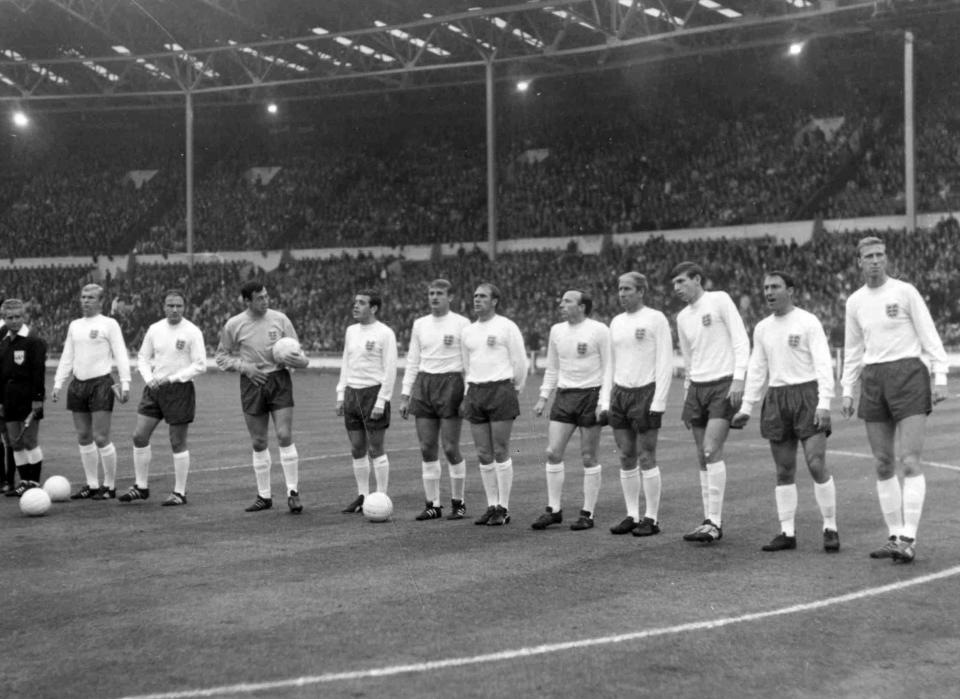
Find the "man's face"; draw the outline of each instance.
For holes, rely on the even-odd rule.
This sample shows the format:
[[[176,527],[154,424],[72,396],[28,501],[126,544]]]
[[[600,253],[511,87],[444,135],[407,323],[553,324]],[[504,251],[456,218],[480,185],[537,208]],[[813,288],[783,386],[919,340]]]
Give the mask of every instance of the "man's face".
[[[431,287],[428,291],[428,301],[432,313],[436,315],[444,315],[449,311],[450,301],[448,290],[443,288]]]
[[[764,296],[767,306],[773,312],[778,315],[782,315],[792,306],[793,298],[793,290],[787,287],[783,279],[777,275],[765,277],[763,286]]]
[[[269,306],[270,297],[266,287],[253,293],[250,300],[247,302],[249,310],[256,315],[264,315]]]
[[[83,290],[81,293],[81,308],[84,316],[91,317],[96,315],[102,311],[102,299],[101,292],[97,290]]]
[[[881,280],[886,276],[887,260],[885,252],[885,246],[882,244],[871,244],[863,247],[860,252],[859,261],[859,265],[863,273],[867,280]]]
[[[479,318],[487,318],[491,316],[495,313],[496,302],[493,298],[489,286],[481,285],[474,291],[473,301],[474,311]]]
[[[360,294],[355,296],[352,310],[353,318],[362,323],[368,323],[375,320],[375,310],[371,305],[369,296]]]
[[[22,327],[24,320],[22,307],[16,307],[6,310],[3,314],[3,319],[6,329],[12,334],[16,334]]]
[[[561,317],[566,321],[572,322],[576,323],[583,319],[584,316],[580,293],[576,291],[566,291],[559,302],[559,308]]]
[[[164,307],[166,318],[170,324],[177,324],[182,320],[185,307],[184,299],[178,295],[170,295],[165,298]]]
[[[700,290],[700,284],[698,276],[691,277],[686,274],[680,274],[673,278],[672,282],[674,293],[685,303],[690,303],[696,299]]]
[[[618,295],[621,306],[626,312],[633,312],[637,310],[642,302],[643,296],[643,292],[631,280],[621,280],[618,286]]]

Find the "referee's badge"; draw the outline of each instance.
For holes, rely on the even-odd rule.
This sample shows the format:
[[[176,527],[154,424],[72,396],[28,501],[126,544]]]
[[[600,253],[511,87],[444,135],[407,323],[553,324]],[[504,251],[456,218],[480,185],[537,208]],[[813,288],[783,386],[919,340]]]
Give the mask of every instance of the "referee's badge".
[[[366,351],[373,351],[375,348],[375,341],[371,340],[367,340],[365,346]]]
[[[577,344],[577,354],[580,356],[584,356],[587,352],[588,344],[582,342]]]
[[[796,348],[800,346],[801,335],[792,334],[788,336],[788,343],[791,348]]]
[[[706,314],[701,317],[701,321],[703,326],[708,327],[712,325],[712,319],[710,314]]]
[[[645,339],[646,332],[646,328],[635,328],[635,337],[639,342]]]
[[[454,342],[454,336],[450,334],[443,336],[443,344],[446,346],[452,346]]]
[[[495,346],[496,344],[496,336],[492,335],[488,335],[490,336],[487,336],[486,344],[491,347]]]
[[[15,350],[13,354],[15,365],[22,365],[25,360],[25,350]]]
[[[98,334],[98,329],[94,328],[90,330],[89,334],[89,338],[94,340],[97,339],[99,332]]]
[[[891,318],[894,318],[898,316],[898,310],[899,308],[897,303],[893,303],[891,304],[887,304],[885,308],[886,310],[886,315]]]
[[[175,344],[176,350],[181,351],[186,347],[186,343],[184,339],[177,339]]]

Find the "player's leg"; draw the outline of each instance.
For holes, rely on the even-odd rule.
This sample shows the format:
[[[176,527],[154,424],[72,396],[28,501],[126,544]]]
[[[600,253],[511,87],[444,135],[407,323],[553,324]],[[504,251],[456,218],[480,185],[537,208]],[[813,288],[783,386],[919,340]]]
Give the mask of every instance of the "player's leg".
[[[256,512],[272,508],[271,469],[272,463],[268,445],[270,417],[269,412],[262,412],[254,413],[244,412],[244,418],[251,441],[252,451],[252,463],[256,481],[258,496],[252,505],[245,509],[249,512]]]
[[[492,427],[490,422],[471,422],[470,427],[472,436],[477,454],[481,479],[488,505],[486,511],[476,520],[474,524],[486,525],[493,514],[499,501],[499,492],[494,455]]]
[[[189,423],[169,424],[169,437],[171,446],[175,481],[172,493],[161,505],[168,506],[173,506],[186,504],[186,484],[190,466],[190,454],[188,446],[188,437]]]
[[[24,451],[26,456],[27,470],[28,476],[30,481],[39,485],[42,481],[41,476],[43,456],[42,450],[39,445],[39,429],[42,417],[36,417],[24,428],[24,423],[21,423],[20,445]]]
[[[651,428],[638,434],[637,441],[637,454],[644,497],[645,511],[644,515],[632,532],[634,536],[651,536],[659,533],[659,508],[661,499],[662,485],[661,473],[657,461],[657,451],[659,428]]]
[[[543,530],[549,525],[562,522],[562,491],[564,480],[564,464],[563,459],[567,444],[577,427],[573,423],[550,420],[548,427],[548,445],[546,449],[546,458],[545,469],[548,499],[548,504],[545,511],[532,525],[532,529]]]
[[[110,437],[112,415],[112,410],[95,410],[90,413],[93,440],[96,445],[103,471],[103,483],[97,495],[92,498],[99,501],[116,498],[117,451]]]
[[[120,502],[126,503],[149,497],[149,471],[152,460],[152,450],[150,442],[153,433],[160,421],[160,418],[138,413],[133,439],[133,463],[135,475],[135,483],[128,491],[119,497]]]
[[[386,428],[372,427],[367,430],[367,452],[374,472],[374,476],[378,492],[387,494],[389,485],[389,460],[385,450],[385,444]]]
[[[824,549],[828,552],[838,552],[840,547],[836,509],[836,493],[835,482],[826,465],[826,445],[827,435],[822,432],[818,432],[802,441],[807,466],[814,481],[814,495],[823,519],[823,529]]]
[[[898,544],[898,551],[894,556],[895,560],[908,563],[914,559],[914,545],[925,499],[926,485],[921,463],[921,456],[925,435],[926,415],[911,415],[901,420],[897,425],[897,434],[901,452],[900,459],[903,471],[902,496],[903,524],[902,531]]]
[[[763,546],[761,550],[768,551],[790,550],[796,548],[795,521],[798,499],[797,489],[795,479],[796,475],[798,439],[792,438],[769,442],[776,470],[775,502],[781,531],[770,543]]]
[[[98,448],[94,441],[92,413],[86,411],[73,411],[71,414],[78,440],[81,463],[85,478],[85,485],[72,495],[71,499],[90,499],[99,492],[100,486],[98,471],[99,459]]]
[[[897,544],[898,537],[903,533],[903,513],[902,490],[896,473],[895,460],[895,448],[896,426],[892,421],[866,421],[865,426],[869,445],[874,458],[877,477],[877,493],[883,517],[888,530],[888,539],[884,546],[871,552],[871,558],[890,558]]]
[[[440,418],[416,416],[415,424],[421,455],[421,472],[426,504],[423,511],[415,518],[418,520],[438,519],[441,515],[440,484],[442,469],[439,458]]]
[[[13,497],[19,497],[28,489],[36,484],[30,476],[30,470],[27,461],[27,455],[19,438],[22,427],[22,422],[18,420],[7,420],[5,424],[6,438],[12,446],[13,461],[16,471],[19,476],[19,485],[14,489],[9,490],[7,495]]]
[[[281,466],[285,481],[288,506],[291,513],[298,514],[302,512],[303,508],[299,498],[299,455],[293,439],[293,419],[294,407],[290,405],[281,407],[273,407],[270,413],[278,443]]]
[[[514,470],[509,445],[512,432],[513,422],[512,418],[508,420],[499,420],[490,423],[490,430],[493,452],[498,493],[498,500],[497,513],[488,524],[494,526],[509,523],[510,519],[509,510],[509,503],[514,475]]]
[[[580,518],[590,518],[594,516],[601,486],[602,474],[602,466],[597,460],[602,424],[579,427],[581,450],[581,457],[584,468],[583,473],[583,504],[581,509]]]
[[[460,442],[462,427],[462,418],[458,417],[441,418],[440,425],[440,437],[444,454],[447,460],[451,487],[451,511],[447,519],[462,519],[465,514],[465,490],[466,464],[460,448]]]
[[[625,534],[631,532],[640,518],[639,511],[639,499],[641,491],[640,471],[638,465],[638,435],[632,427],[617,427],[612,430],[620,459],[620,482],[626,510],[626,518],[610,529],[613,534]]]

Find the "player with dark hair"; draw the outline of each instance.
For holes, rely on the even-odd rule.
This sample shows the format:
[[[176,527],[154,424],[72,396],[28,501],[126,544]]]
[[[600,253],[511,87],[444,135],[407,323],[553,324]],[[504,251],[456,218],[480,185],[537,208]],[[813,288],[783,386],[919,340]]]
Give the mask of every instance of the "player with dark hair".
[[[386,494],[389,483],[389,459],[384,450],[385,435],[390,423],[390,402],[394,388],[397,370],[397,345],[394,331],[378,319],[382,306],[382,298],[377,292],[367,289],[356,292],[351,313],[357,322],[349,326],[346,331],[339,379],[336,389],[337,399],[336,414],[343,417],[351,447],[352,465],[358,494],[342,512],[347,513],[362,512],[364,497],[369,494],[371,464],[373,468],[377,491]]]
[[[46,343],[24,323],[25,306],[22,300],[12,298],[4,301],[0,309],[4,324],[4,340],[0,354],[0,417],[5,423],[7,440],[13,451],[14,462],[21,480],[17,487],[6,492],[7,496],[21,496],[28,488],[40,486],[43,455],[38,442],[39,423],[43,418],[43,404],[45,396],[45,365],[47,353]]]
[[[104,296],[103,288],[96,284],[88,284],[81,289],[81,309],[84,316],[70,323],[55,377],[50,400],[57,402],[64,382],[73,374],[67,395],[67,409],[71,411],[78,438],[80,455],[86,482],[71,498],[101,500],[114,499],[116,495],[117,452],[110,438],[111,421],[115,398],[124,403],[128,401],[131,377],[129,357],[119,324],[115,319],[102,315]],[[119,376],[119,386],[115,385],[111,372],[115,363]],[[98,480],[98,460],[103,464],[103,484]]]
[[[885,244],[879,237],[865,237],[858,242],[858,263],[866,283],[847,298],[845,318],[845,357],[842,378],[842,413],[847,419],[854,414],[854,391],[859,383],[861,395],[856,413],[865,423],[867,436],[876,464],[878,499],[889,532],[885,545],[869,554],[873,558],[891,558],[896,562],[909,563],[915,559],[915,542],[925,499],[926,484],[921,462],[926,422],[933,405],[947,398],[947,356],[926,304],[914,285],[888,276]],[[902,488],[897,476],[898,459],[903,473]],[[895,454],[896,442],[901,450],[899,460]],[[930,373],[934,374],[934,386],[931,391]],[[929,357],[930,367],[924,362]]]
[[[230,318],[223,328],[214,360],[221,370],[239,372],[242,410],[252,445],[252,461],[257,485],[258,495],[254,503],[246,508],[246,512],[257,512],[272,508],[271,471],[272,464],[268,441],[269,425],[272,418],[279,447],[281,465],[285,479],[288,509],[294,514],[302,513],[299,485],[299,456],[293,440],[292,427],[294,402],[291,376],[287,366],[277,363],[271,348],[282,337],[298,338],[290,319],[282,312],[269,308],[270,296],[262,281],[249,281],[240,288],[246,310]],[[290,361],[292,368],[305,368],[308,364],[306,357],[302,355]]]
[[[464,399],[463,416],[470,424],[478,458],[481,478],[488,504],[486,511],[474,523],[478,525],[501,526],[510,522],[509,501],[513,480],[513,465],[509,445],[513,422],[520,413],[518,393],[522,391],[526,380],[528,365],[523,338],[517,324],[498,313],[501,309],[501,293],[492,283],[480,283],[472,299],[477,320],[463,329],[462,346],[467,387]]]
[[[796,549],[795,517],[798,501],[796,478],[798,445],[802,445],[806,462],[814,482],[814,494],[823,519],[823,547],[828,552],[838,552],[840,547],[836,518],[836,495],[834,481],[826,466],[826,441],[831,431],[830,402],[834,394],[834,380],[829,345],[822,325],[816,316],[794,305],[795,281],[784,271],[770,271],[764,276],[763,289],[767,307],[773,312],[756,325],[742,405],[730,423],[734,427],[743,427],[749,419],[753,406],[763,397],[760,422],[761,436],[769,441],[776,470],[775,500],[781,531],[763,550],[771,552]]]
[[[701,267],[691,262],[682,262],[671,271],[674,292],[686,305],[677,316],[678,337],[685,364],[685,398],[682,414],[683,424],[692,430],[697,449],[704,522],[683,536],[686,541],[711,543],[722,538],[722,510],[726,478],[726,465],[724,459],[724,445],[730,429],[730,420],[740,406],[750,349],[749,337],[735,304],[727,293],[722,291],[706,291],[703,287],[704,273]]]
[[[548,441],[545,465],[548,501],[545,512],[531,525],[533,529],[540,530],[562,522],[562,492],[565,475],[564,452],[573,433],[579,429],[583,472],[583,504],[578,519],[570,526],[575,532],[593,528],[596,505],[600,489],[602,468],[596,459],[602,425],[600,418],[603,407],[609,404],[611,355],[609,329],[602,323],[588,317],[593,305],[591,296],[583,290],[567,290],[559,301],[561,318],[565,321],[553,325],[549,333],[546,367],[534,413],[541,416],[552,393],[557,392],[549,414]]]
[[[145,383],[138,411],[133,443],[133,460],[136,482],[118,501],[126,503],[149,498],[149,470],[152,458],[150,439],[162,418],[168,423],[175,478],[174,492],[161,504],[168,506],[186,505],[186,483],[190,462],[187,439],[189,425],[194,420],[196,400],[193,378],[206,371],[206,351],[203,335],[199,328],[184,317],[185,295],[178,289],[166,291],[163,299],[165,318],[152,324],[145,334],[138,356],[138,369]]]
[[[618,294],[623,312],[613,318],[610,324],[612,348],[612,374],[613,386],[609,404],[608,417],[620,455],[620,482],[626,509],[626,517],[609,530],[616,535],[652,536],[660,533],[659,518],[662,479],[657,459],[657,442],[673,372],[673,342],[668,320],[662,312],[644,305],[644,299],[648,286],[647,278],[638,272],[629,272],[620,276],[618,283]],[[639,514],[641,483],[645,504],[645,512],[642,519]]]
[[[425,509],[415,518],[421,521],[441,518],[440,493],[441,467],[439,459],[439,449],[441,440],[448,465],[451,488],[451,510],[447,519],[462,519],[465,515],[464,497],[466,465],[460,450],[462,419],[459,413],[464,391],[461,332],[471,321],[450,309],[451,283],[445,279],[436,279],[428,285],[429,314],[416,319],[413,324],[401,390],[400,415],[405,419],[413,413],[422,457],[422,477],[426,499]]]

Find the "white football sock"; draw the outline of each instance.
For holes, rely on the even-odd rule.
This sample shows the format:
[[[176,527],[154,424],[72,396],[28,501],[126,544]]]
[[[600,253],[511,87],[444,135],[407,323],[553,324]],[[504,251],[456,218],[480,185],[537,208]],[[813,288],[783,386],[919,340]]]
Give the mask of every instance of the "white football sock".
[[[173,454],[173,461],[175,477],[175,482],[174,491],[182,495],[186,495],[186,484],[190,463],[190,454],[188,450]]]
[[[556,464],[546,463],[545,467],[548,495],[548,504],[553,512],[561,512],[562,491],[565,475],[564,471],[565,465],[562,461]]]
[[[149,470],[152,458],[152,450],[150,445],[143,447],[133,447],[133,462],[135,474],[135,483],[137,487],[145,489],[149,487]]]
[[[442,467],[439,460],[435,460],[429,462],[421,461],[422,479],[426,499],[432,506],[440,506],[440,482],[442,474]]]
[[[798,491],[795,484],[775,486],[775,496],[777,511],[782,533],[789,537],[795,537],[795,518],[798,501]]]
[[[79,446],[80,458],[86,481],[86,485],[92,489],[99,488],[98,468],[99,458],[97,446],[94,442],[89,444]]]
[[[900,483],[895,475],[889,479],[877,481],[877,492],[884,520],[888,528],[889,536],[899,536],[903,531],[902,494]]]
[[[823,525],[824,529],[837,530],[836,509],[836,494],[835,483],[832,476],[822,484],[814,482],[814,494],[823,518]]]
[[[480,463],[479,467],[481,478],[488,504],[488,506],[494,506],[498,504],[499,498],[498,482],[496,472],[496,467],[495,463],[485,464]]]
[[[592,467],[585,468],[583,472],[583,510],[589,512],[592,518],[595,513],[595,509],[601,486],[602,466],[598,464]]]
[[[449,475],[451,487],[451,498],[462,501],[464,500],[466,471],[466,464],[465,460],[461,460],[458,464],[449,464]]]
[[[389,482],[389,460],[387,454],[383,454],[373,459],[372,463],[378,492],[387,493]]]
[[[367,456],[352,459],[352,466],[357,487],[358,495],[369,495],[369,486],[370,464]]]
[[[641,470],[643,492],[645,499],[645,516],[651,519],[656,523],[658,521],[659,507],[661,495],[662,482],[660,468],[656,466],[648,470]]]
[[[292,443],[285,447],[280,447],[279,452],[281,465],[288,493],[293,492],[299,492],[299,457],[295,444]]]
[[[707,464],[707,476],[709,496],[709,513],[708,518],[719,528],[722,523],[722,510],[725,490],[726,472],[725,462],[721,460],[716,462]]]
[[[633,469],[620,471],[620,481],[626,509],[627,516],[632,518],[636,522],[640,522],[639,509],[639,500],[641,488],[640,468],[635,466]]]
[[[902,489],[903,511],[903,529],[902,536],[910,538],[916,538],[925,498],[926,485],[924,474],[914,476],[904,477]]]
[[[99,449],[99,455],[103,466],[104,478],[103,485],[110,490],[114,490],[116,486],[117,460],[117,453],[115,447],[112,442]]]
[[[252,460],[257,486],[259,497],[266,499],[271,499],[272,495],[271,488],[271,469],[272,463],[269,450],[260,451],[253,451]]]
[[[505,509],[509,509],[509,502],[512,486],[514,473],[512,459],[508,459],[504,462],[498,462],[495,464],[496,468],[496,477],[499,499],[499,504]]]

